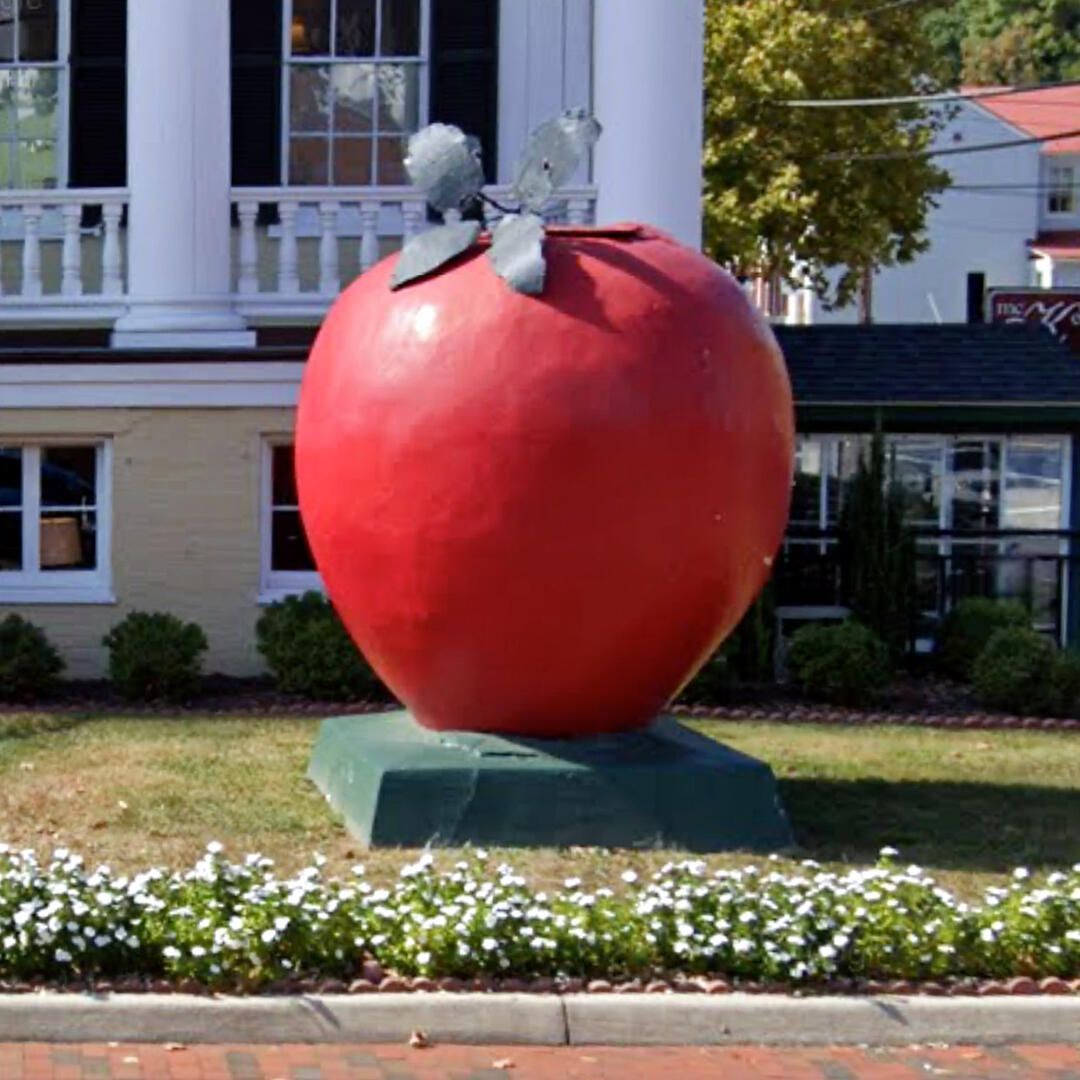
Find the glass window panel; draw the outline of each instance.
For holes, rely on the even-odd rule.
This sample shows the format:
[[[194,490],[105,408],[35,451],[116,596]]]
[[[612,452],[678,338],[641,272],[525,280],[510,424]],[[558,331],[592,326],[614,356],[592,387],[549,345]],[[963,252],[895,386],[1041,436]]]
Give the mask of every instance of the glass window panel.
[[[17,571],[22,568],[22,513],[17,511],[6,511],[0,508],[0,573]]]
[[[57,177],[56,143],[49,140],[19,140],[16,145],[18,157],[16,171],[18,186],[33,189],[54,189],[58,186]]]
[[[20,448],[0,447],[0,508],[7,507],[20,507],[22,502],[22,456]]]
[[[334,141],[334,184],[369,185],[373,183],[372,161],[373,155],[373,141],[366,138],[340,138]]]
[[[10,62],[15,60],[15,0],[0,0],[0,62]]]
[[[376,0],[338,0],[337,6],[336,51],[338,56],[357,56],[370,57],[375,55],[376,15]]]
[[[15,101],[16,97],[17,73],[13,70],[8,69],[0,71],[0,136],[9,135],[15,132],[16,118],[16,108]]]
[[[790,518],[792,522],[816,527],[820,527],[820,500],[824,446],[820,440],[804,439],[799,441],[796,451]]]
[[[962,440],[955,442],[951,456],[953,486],[952,507],[952,528],[962,530],[991,530],[999,528],[1000,514],[1000,443],[996,440]]]
[[[1060,439],[1023,439],[1017,438],[1009,441],[1006,458],[1005,495],[1002,522],[1003,528],[1024,529],[1058,529],[1062,527],[1062,487],[1064,467],[1064,445]]]
[[[401,136],[396,137],[382,138],[378,139],[376,184],[394,186],[406,185],[410,182],[404,166],[404,161],[407,151],[407,140]]]
[[[290,140],[289,164],[289,182],[300,185],[309,184],[324,185],[329,183],[328,164],[329,138],[297,137]]]
[[[75,514],[62,511],[43,512],[40,524],[40,562],[42,571],[81,570],[93,570],[96,566],[96,512],[90,511]]]
[[[395,133],[410,134],[417,130],[419,118],[419,68],[416,64],[402,65],[383,64],[378,67],[378,83],[379,115],[378,126],[381,133]]]
[[[369,64],[336,64],[332,74],[335,103],[334,126],[335,132],[368,133],[374,129],[376,66]]]
[[[35,68],[19,69],[16,94],[17,132],[21,137],[54,140],[57,136],[57,114],[59,95],[58,73],[55,69]]]
[[[832,525],[838,524],[847,491],[857,471],[861,456],[869,450],[869,438],[862,436],[843,436],[836,441],[830,463],[829,480],[827,487],[827,524]]]
[[[297,488],[295,474],[295,464],[294,447],[290,446],[274,446],[272,452],[272,504],[276,507],[288,507],[295,508],[298,504]]]
[[[918,599],[918,611],[929,614],[935,614],[941,610],[941,559],[939,545],[933,542],[924,542],[917,545],[915,580],[915,586]]]
[[[299,512],[294,510],[273,511],[272,523],[271,569],[275,571],[310,571],[316,569],[310,550]]]
[[[290,88],[290,132],[295,133],[307,132],[324,133],[330,130],[331,94],[331,69],[329,65],[315,64],[291,65],[289,70]]]
[[[331,27],[331,0],[293,0],[293,12],[290,33],[290,46],[292,55],[329,55],[331,51],[330,31]]]
[[[45,447],[41,452],[41,501],[43,507],[92,507],[96,505],[96,449],[92,446]]]
[[[0,186],[8,188],[14,188],[18,186],[16,179],[17,152],[13,143],[6,141],[0,141]],[[9,217],[5,213],[3,217]]]
[[[936,439],[905,439],[890,440],[887,451],[891,476],[904,495],[906,518],[910,524],[934,528],[940,525],[943,442]]]
[[[57,59],[58,23],[58,0],[20,0],[19,13],[19,59],[26,61],[53,61]]]
[[[420,0],[382,0],[380,53],[384,56],[418,56],[420,52]]]

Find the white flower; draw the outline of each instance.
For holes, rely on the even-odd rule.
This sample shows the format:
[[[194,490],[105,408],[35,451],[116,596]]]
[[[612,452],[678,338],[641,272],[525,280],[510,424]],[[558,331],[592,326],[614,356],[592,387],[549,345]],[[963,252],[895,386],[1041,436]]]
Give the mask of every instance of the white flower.
[[[493,951],[497,948],[498,942],[494,939],[486,936],[481,943],[481,947],[486,951]]]
[[[55,951],[54,956],[55,960],[59,963],[70,963],[73,959],[71,954],[65,950],[59,948]]]
[[[416,960],[419,965],[424,966],[428,965],[432,959],[432,954],[426,950],[417,954]]]
[[[885,846],[880,849],[879,854],[882,858],[893,858],[899,855],[899,851],[895,848],[890,846]]]
[[[632,870],[625,870],[621,876],[623,881],[629,884],[635,883],[638,879],[637,873]]]
[[[206,851],[211,855],[219,855],[224,849],[224,845],[217,841],[211,841],[206,846]]]
[[[996,938],[993,930],[988,927],[981,929],[980,936],[981,940],[985,942],[990,943],[996,940]]]
[[[286,916],[279,916],[274,919],[274,927],[279,932],[283,932],[290,924],[290,918]]]
[[[267,944],[271,943],[277,938],[277,932],[273,929],[266,929],[260,934],[261,941]]]
[[[1022,881],[1028,879],[1030,876],[1030,871],[1024,867],[1017,867],[1013,873],[1013,878],[1018,881]]]
[[[180,949],[170,945],[163,948],[162,955],[169,959],[179,959],[181,955]]]
[[[834,958],[837,954],[836,948],[831,945],[827,944],[820,947],[818,951],[821,957],[828,960]]]
[[[191,954],[193,957],[200,958],[206,955],[206,951],[205,947],[198,945],[192,947]]]

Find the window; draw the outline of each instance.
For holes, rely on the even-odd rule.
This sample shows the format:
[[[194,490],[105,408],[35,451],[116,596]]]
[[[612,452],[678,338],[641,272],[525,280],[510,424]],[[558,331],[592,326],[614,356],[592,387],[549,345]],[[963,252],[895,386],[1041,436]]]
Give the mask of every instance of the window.
[[[66,115],[67,78],[66,65],[60,58],[66,56],[66,21],[62,0],[0,0],[0,186],[8,188],[56,188],[66,174],[64,135],[67,126],[60,119]]]
[[[1048,172],[1048,192],[1047,211],[1051,214],[1071,214],[1075,212],[1075,176],[1073,167],[1050,165]]]
[[[108,444],[78,443],[0,445],[0,600],[7,602],[109,602],[109,495]]]
[[[264,446],[262,488],[262,574],[261,591],[263,599],[272,600],[287,594],[322,588],[300,516],[294,465],[294,450],[291,442],[270,439]]]
[[[285,183],[300,185],[401,185],[409,183],[403,165],[408,137],[426,122],[428,0],[286,0],[285,92]]]

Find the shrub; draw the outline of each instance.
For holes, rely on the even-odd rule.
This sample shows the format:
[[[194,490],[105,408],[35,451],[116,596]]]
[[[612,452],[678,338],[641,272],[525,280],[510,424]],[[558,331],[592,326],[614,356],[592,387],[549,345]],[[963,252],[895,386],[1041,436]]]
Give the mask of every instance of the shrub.
[[[1030,626],[1030,618],[1024,607],[1016,601],[996,600],[980,597],[971,597],[961,601],[953,608],[944,621],[938,643],[937,660],[940,671],[963,682],[971,679],[975,662],[993,635],[999,630],[1007,628],[1026,628]]]
[[[1019,713],[1038,713],[1053,710],[1055,695],[1053,681],[1057,659],[1055,647],[1046,637],[1027,627],[1009,627],[995,632],[975,662],[971,678],[979,702],[989,707]]]
[[[1062,716],[1076,716],[1080,708],[1080,653],[1070,650],[1061,652],[1056,656],[1052,674],[1053,711]]]
[[[728,701],[732,684],[735,676],[725,643],[705,664],[679,694],[680,700],[703,705],[719,704]]]
[[[202,671],[202,656],[209,646],[203,630],[193,622],[185,623],[172,614],[133,612],[127,616],[104,637],[103,643],[109,650],[109,674],[114,687],[123,697],[134,700],[155,700],[180,701],[198,690]]]
[[[64,667],[63,660],[40,628],[18,615],[10,614],[0,622],[0,700],[33,700],[53,688]]]
[[[792,638],[789,654],[790,667],[798,685],[808,695],[837,705],[860,706],[872,703],[889,684],[891,676],[890,658],[886,646],[874,632],[854,620],[835,625],[812,625],[801,628]]]
[[[312,591],[298,597],[294,596],[269,606],[259,618],[256,629],[258,649],[266,660],[277,686],[281,691],[323,700],[345,700],[369,695],[379,687],[378,681],[367,662],[357,649],[328,601],[322,594]]]

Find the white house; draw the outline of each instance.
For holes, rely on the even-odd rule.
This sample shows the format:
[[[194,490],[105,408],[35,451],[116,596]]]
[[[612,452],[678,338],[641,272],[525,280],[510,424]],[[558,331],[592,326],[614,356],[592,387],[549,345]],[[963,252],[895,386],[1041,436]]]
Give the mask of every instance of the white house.
[[[912,263],[883,270],[876,276],[873,289],[873,318],[884,323],[965,322],[980,309],[985,290],[1003,287],[1063,287],[1080,285],[1080,137],[1069,138],[940,156],[937,162],[951,174],[952,183],[928,218],[929,249]],[[1070,86],[982,98],[964,102],[938,136],[936,148],[946,151],[1052,136],[1056,133],[1080,129],[1080,87]],[[815,299],[808,319],[814,322],[854,322],[857,316],[854,307],[829,312]]]

